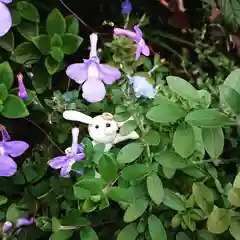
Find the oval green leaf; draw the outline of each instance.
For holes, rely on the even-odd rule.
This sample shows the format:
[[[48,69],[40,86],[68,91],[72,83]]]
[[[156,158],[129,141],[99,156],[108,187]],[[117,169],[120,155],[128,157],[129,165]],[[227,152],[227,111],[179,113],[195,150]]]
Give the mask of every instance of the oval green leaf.
[[[164,227],[160,219],[158,218],[154,215],[150,215],[148,219],[148,227],[149,233],[151,237],[152,240],[167,240],[167,235]]]

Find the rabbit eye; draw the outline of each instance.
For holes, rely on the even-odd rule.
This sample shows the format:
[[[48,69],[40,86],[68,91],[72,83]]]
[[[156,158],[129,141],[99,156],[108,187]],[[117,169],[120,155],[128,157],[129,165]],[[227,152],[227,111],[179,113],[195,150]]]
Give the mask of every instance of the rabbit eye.
[[[106,127],[110,127],[112,125],[110,123],[106,123]]]
[[[116,133],[120,133],[120,129],[117,129]]]
[[[95,128],[98,129],[99,127],[99,125],[96,125]]]

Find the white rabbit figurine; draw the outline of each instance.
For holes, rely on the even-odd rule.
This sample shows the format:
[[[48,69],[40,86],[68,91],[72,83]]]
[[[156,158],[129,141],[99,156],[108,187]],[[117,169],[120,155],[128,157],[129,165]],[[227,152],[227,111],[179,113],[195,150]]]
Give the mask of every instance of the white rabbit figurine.
[[[92,139],[92,144],[95,145],[99,143],[104,143],[105,145],[105,152],[109,151],[113,145],[126,140],[131,139],[136,139],[140,138],[136,131],[132,131],[132,132],[125,136],[120,135],[118,132],[119,128],[126,122],[117,122],[113,119],[113,115],[109,113],[104,113],[93,118],[80,112],[72,110],[66,110],[68,111],[64,111],[63,116],[66,120],[77,121],[88,124],[88,130],[89,134]],[[133,118],[129,118],[127,121],[131,120]]]

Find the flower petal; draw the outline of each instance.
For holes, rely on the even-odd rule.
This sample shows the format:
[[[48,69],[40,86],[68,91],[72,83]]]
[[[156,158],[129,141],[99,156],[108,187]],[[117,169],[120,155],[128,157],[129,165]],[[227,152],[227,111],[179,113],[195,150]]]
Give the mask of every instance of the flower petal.
[[[22,141],[9,141],[7,142],[3,142],[3,144],[2,144],[6,155],[9,155],[13,157],[17,157],[23,154],[29,147],[29,146],[26,142]]]
[[[4,3],[0,2],[0,37],[4,36],[10,29],[12,24],[12,19],[11,14],[8,8]]]
[[[70,177],[69,173],[71,169],[69,169],[70,167],[69,168],[69,163],[65,163],[63,167],[61,169],[60,173],[61,177],[67,178]]]
[[[114,30],[113,30],[115,35],[121,36],[122,35],[126,36],[132,39],[132,40],[136,40],[137,35],[136,34],[135,32],[129,30],[118,28],[114,28]]]
[[[7,4],[11,3],[13,1],[11,0],[0,0],[0,2]]]
[[[80,154],[76,154],[74,157],[75,162],[76,161],[80,161],[85,158],[85,154],[83,153],[78,153]]]
[[[13,225],[10,221],[6,221],[6,223],[5,221],[2,227],[2,231],[3,233],[7,233],[12,227]]]
[[[17,219],[16,223],[16,227],[18,228],[22,226],[25,226],[30,225],[34,223],[34,218],[33,217],[29,219],[25,218],[21,218]]]
[[[141,39],[142,37],[142,32],[140,28],[136,25],[133,27],[135,32],[136,32],[137,36],[137,37]]]
[[[89,102],[94,103],[94,102],[98,102],[104,99],[104,98],[106,94],[106,90],[104,85],[102,82],[102,81],[95,79],[90,79],[92,80],[88,80],[83,84],[82,89],[83,92],[82,97]]]
[[[66,70],[66,75],[70,78],[77,82],[78,84],[82,84],[87,78],[88,66],[86,64],[82,63],[75,63],[77,64],[73,64],[69,65],[67,69]]]
[[[150,54],[150,49],[149,48],[145,43],[142,47],[142,54],[146,56],[149,56]]]
[[[7,156],[0,156],[0,176],[4,176],[6,177],[14,175],[17,170],[17,165],[12,158],[11,158]]]
[[[121,77],[121,73],[117,68],[104,64],[99,64],[100,72],[100,78],[104,83],[108,84],[112,84]]]
[[[63,167],[63,166],[66,162],[67,161],[67,157],[65,156],[58,156],[60,157],[56,157],[51,160],[48,161],[48,165],[53,168],[55,169],[59,169]]]

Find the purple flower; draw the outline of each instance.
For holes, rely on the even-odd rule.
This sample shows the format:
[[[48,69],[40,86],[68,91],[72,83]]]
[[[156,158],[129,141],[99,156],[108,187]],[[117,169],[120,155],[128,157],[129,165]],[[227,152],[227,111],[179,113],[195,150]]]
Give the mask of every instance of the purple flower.
[[[79,130],[78,128],[73,128],[72,131],[72,145],[70,150],[68,149],[66,150],[66,154],[65,156],[61,156],[54,158],[47,163],[53,168],[56,169],[61,169],[60,172],[61,177],[69,177],[69,173],[71,170],[72,165],[77,161],[78,161],[82,160],[85,156],[85,154],[83,152],[83,148],[81,144],[78,144],[78,140]],[[81,171],[78,173],[82,173]]]
[[[0,0],[0,37],[4,36],[10,29],[12,25],[12,19],[11,14],[8,8],[5,4],[8,4],[12,2],[12,0]]]
[[[150,54],[150,50],[148,46],[146,44],[143,38],[142,33],[142,32],[138,26],[137,25],[133,27],[135,32],[124,29],[118,28],[114,28],[114,34],[117,35],[121,36],[122,35],[126,36],[130,38],[137,43],[136,58],[136,60],[138,60],[140,56],[141,53],[146,56],[149,56]]]
[[[132,6],[130,1],[129,0],[125,0],[121,5],[122,10],[121,11],[122,14],[129,14],[132,10]]]
[[[22,73],[20,73],[17,75],[18,81],[18,95],[21,99],[26,100],[28,97],[28,95],[25,87],[23,81],[23,77]]]
[[[103,82],[106,84],[112,84],[121,77],[121,72],[117,68],[103,64],[100,64],[100,61],[97,55],[97,44],[98,38],[97,34],[94,33],[90,35],[91,48],[90,51],[90,57],[86,61],[84,58],[84,63],[79,63],[73,64],[68,67],[66,71],[67,76],[74,80],[79,84],[83,84],[82,87],[83,94],[82,95],[84,99],[92,103],[97,102],[103,100],[106,94],[106,90]]]
[[[30,219],[24,218],[19,218],[16,222],[16,227],[19,228],[23,226],[27,226],[32,224],[36,221],[35,220],[32,216]]]
[[[4,141],[4,140],[0,142],[0,176],[5,176],[5,177],[14,175],[17,170],[17,165],[13,159],[10,157],[17,157],[21,155],[27,150],[29,146],[26,142],[22,141]]]
[[[2,136],[2,141],[9,141],[11,139],[6,129],[3,125],[0,124],[0,129]]]
[[[10,231],[13,225],[10,221],[6,221],[6,223],[5,221],[2,227],[2,232],[5,234]]]

